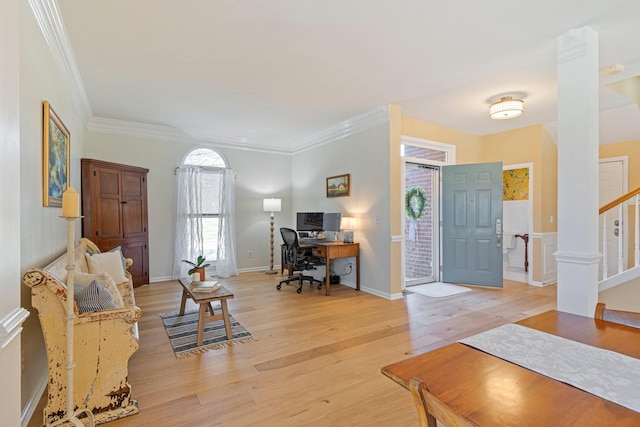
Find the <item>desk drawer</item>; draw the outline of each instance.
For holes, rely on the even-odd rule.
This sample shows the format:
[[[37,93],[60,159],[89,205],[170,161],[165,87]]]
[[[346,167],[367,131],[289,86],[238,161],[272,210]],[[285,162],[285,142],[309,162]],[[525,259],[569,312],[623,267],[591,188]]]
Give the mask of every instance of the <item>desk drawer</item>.
[[[312,254],[313,256],[325,258],[326,256],[326,247],[324,246],[317,246],[312,249]]]

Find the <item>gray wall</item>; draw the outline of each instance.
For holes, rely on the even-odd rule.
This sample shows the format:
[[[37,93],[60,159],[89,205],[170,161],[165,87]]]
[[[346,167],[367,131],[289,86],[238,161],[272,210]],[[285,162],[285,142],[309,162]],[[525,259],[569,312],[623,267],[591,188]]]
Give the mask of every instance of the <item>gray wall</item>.
[[[354,234],[354,240],[360,243],[361,255],[361,289],[385,297],[390,297],[390,248],[391,238],[389,222],[390,203],[389,198],[389,125],[386,123],[294,155],[292,166],[292,213],[299,211],[310,211],[339,212],[346,216],[355,216],[358,220],[358,228]],[[351,192],[349,197],[326,198],[326,177],[349,173],[351,180]],[[344,271],[343,263],[353,261],[348,259],[335,261],[334,270],[338,274]],[[342,277],[343,283],[352,285],[356,282],[354,269],[352,274]],[[378,216],[379,223],[375,223]]]

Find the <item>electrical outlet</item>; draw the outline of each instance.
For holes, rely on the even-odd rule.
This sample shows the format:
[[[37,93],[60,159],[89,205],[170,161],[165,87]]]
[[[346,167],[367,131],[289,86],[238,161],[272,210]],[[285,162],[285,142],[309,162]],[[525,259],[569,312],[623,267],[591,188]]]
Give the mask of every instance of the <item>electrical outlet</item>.
[[[248,252],[248,258],[252,258],[253,257],[253,253],[250,249]]]

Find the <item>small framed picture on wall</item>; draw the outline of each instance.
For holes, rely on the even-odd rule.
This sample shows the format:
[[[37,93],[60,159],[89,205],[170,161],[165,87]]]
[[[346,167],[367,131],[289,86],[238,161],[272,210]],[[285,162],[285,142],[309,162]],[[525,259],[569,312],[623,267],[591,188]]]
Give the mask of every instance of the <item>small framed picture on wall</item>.
[[[349,196],[350,194],[350,174],[344,174],[326,178],[326,198]]]

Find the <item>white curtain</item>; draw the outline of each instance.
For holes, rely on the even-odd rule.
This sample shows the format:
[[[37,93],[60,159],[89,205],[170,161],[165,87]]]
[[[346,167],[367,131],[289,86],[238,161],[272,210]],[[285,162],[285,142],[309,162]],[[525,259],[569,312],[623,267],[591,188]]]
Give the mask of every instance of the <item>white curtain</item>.
[[[236,262],[235,221],[235,172],[229,169],[223,169],[221,173],[219,197],[220,197],[220,207],[218,227],[217,262],[217,274],[221,277],[228,277],[234,275],[238,275],[238,271]]]
[[[178,177],[176,233],[173,272],[173,279],[177,279],[181,277],[186,277],[190,267],[181,260],[195,260],[203,251],[202,199],[202,190],[201,169],[198,167],[184,166],[179,168]]]

